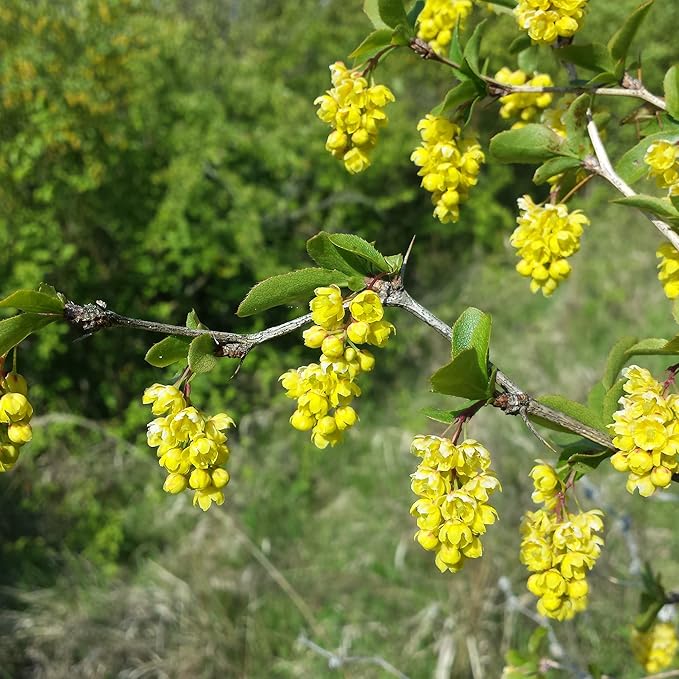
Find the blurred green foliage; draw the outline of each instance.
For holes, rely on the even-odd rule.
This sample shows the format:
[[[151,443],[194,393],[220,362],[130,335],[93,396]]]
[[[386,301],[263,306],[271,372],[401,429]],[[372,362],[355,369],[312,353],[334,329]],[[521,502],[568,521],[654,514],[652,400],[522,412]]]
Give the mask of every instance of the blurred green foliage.
[[[238,319],[233,312],[251,285],[264,277],[306,264],[303,242],[319,230],[354,231],[388,252],[402,251],[418,235],[408,284],[450,322],[466,303],[495,314],[493,355],[537,392],[567,382],[572,398],[583,398],[616,334],[638,334],[672,326],[654,275],[652,257],[636,257],[627,271],[617,266],[608,241],[652,251],[625,207],[602,210],[586,241],[569,288],[553,300],[531,298],[502,245],[513,227],[516,196],[531,190],[532,168],[488,165],[456,226],[437,223],[408,156],[419,140],[414,123],[438,101],[450,84],[444,67],[398,53],[375,74],[397,94],[371,169],[353,178],[323,149],[326,132],[311,103],[329,84],[328,64],[349,54],[370,28],[358,5],[332,0],[170,0],[6,0],[0,9],[0,265],[3,293],[45,280],[77,301],[105,300],[120,313],[179,324],[192,306],[208,326],[227,330],[256,329],[300,311],[274,310],[260,320]],[[490,553],[476,572],[440,579],[427,554],[410,552],[408,431],[423,427],[419,405],[443,405],[426,394],[426,374],[445,360],[447,348],[429,343],[426,330],[400,318],[396,345],[381,354],[362,398],[360,432],[342,448],[321,456],[285,423],[289,414],[275,379],[284,369],[308,360],[293,335],[250,356],[234,384],[226,364],[195,384],[194,398],[207,408],[226,408],[241,421],[227,507],[213,516],[197,516],[183,500],[164,496],[154,454],[142,444],[147,413],[137,402],[144,386],[167,376],[142,362],[154,337],[113,330],[78,342],[54,325],[20,348],[20,370],[29,377],[37,414],[45,417],[16,471],[0,478],[0,604],[0,676],[30,676],[35,663],[47,676],[112,676],[139,662],[171,676],[272,676],[304,676],[330,674],[325,660],[299,651],[294,640],[306,623],[260,558],[267,553],[310,604],[325,636],[315,640],[335,648],[353,628],[371,631],[355,643],[363,654],[383,654],[414,677],[432,674],[443,643],[468,648],[465,634],[478,634],[491,677],[502,656],[491,648],[505,625],[501,594],[493,584],[499,574],[518,575],[516,523],[526,497],[524,449],[537,450],[506,417],[487,430],[491,445],[512,448],[500,465],[507,498],[501,512],[507,530],[489,536]],[[657,91],[674,47],[667,39],[673,3],[657,3],[635,49],[643,45],[648,85]],[[496,16],[482,46],[493,70],[517,64],[505,52],[517,31],[511,15]],[[626,640],[622,622],[610,628],[590,628],[581,647],[567,627],[568,648],[602,658]],[[583,30],[583,40],[610,36],[619,13],[636,2],[597,5]],[[672,520],[663,516],[656,526],[662,562],[676,563],[678,546],[670,540]],[[476,111],[485,139],[499,123],[495,106]],[[593,612],[605,620],[618,591],[598,581],[605,592]],[[612,148],[634,138],[634,129],[611,126]],[[466,654],[458,653],[454,676],[471,676]],[[524,642],[530,634],[519,624],[509,636]],[[616,101],[611,106],[622,116],[636,104]],[[606,197],[595,191],[584,206],[600,205]],[[102,648],[104,675],[89,649]],[[639,519],[651,510],[634,504]],[[623,602],[632,611],[634,591]],[[625,671],[623,655],[613,670]]]

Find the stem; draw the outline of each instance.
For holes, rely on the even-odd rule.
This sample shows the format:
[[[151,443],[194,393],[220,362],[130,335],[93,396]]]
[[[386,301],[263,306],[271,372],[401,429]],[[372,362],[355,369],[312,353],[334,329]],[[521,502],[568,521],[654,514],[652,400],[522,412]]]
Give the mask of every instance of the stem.
[[[188,328],[126,317],[109,310],[103,302],[81,306],[69,300],[65,306],[65,318],[72,327],[87,335],[109,327],[123,327],[174,336],[195,337],[208,334],[218,343],[217,354],[243,358],[258,345],[300,329],[311,321],[311,314],[307,314],[270,328],[258,332],[245,334]],[[528,395],[502,371],[496,370],[496,384],[500,388],[499,395],[505,394],[504,400],[497,398],[495,404],[508,414],[531,415],[551,422],[607,448],[612,448],[611,439],[603,432],[590,427],[567,415],[542,404]],[[399,276],[392,281],[384,280],[376,281],[375,288],[385,306],[403,309],[433,329],[450,342],[452,338],[452,328],[411,297],[405,289]]]
[[[594,122],[590,108],[587,112],[588,121],[587,129],[595,154],[596,158],[586,158],[583,164],[585,168],[597,174],[605,179],[626,197],[632,197],[638,195],[615,171],[611,163],[595,122]],[[675,248],[679,251],[679,235],[665,222],[646,212],[642,211],[658,230]]]

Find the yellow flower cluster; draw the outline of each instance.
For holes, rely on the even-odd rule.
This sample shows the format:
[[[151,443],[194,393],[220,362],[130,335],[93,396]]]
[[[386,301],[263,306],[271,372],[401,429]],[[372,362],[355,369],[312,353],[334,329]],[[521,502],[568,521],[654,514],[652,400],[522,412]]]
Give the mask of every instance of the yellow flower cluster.
[[[390,89],[383,85],[370,86],[367,80],[356,71],[350,70],[341,62],[337,62],[330,66],[333,88],[317,98],[313,103],[318,106],[317,114],[320,119],[330,125],[333,129],[326,141],[326,148],[333,156],[343,160],[346,170],[354,175],[366,169],[370,164],[370,152],[376,145],[379,127],[387,123],[387,117],[383,109],[389,103],[396,99]]]
[[[443,54],[451,41],[454,29],[458,21],[462,29],[465,20],[472,11],[472,0],[426,0],[423,8],[418,17],[418,38],[427,41],[437,54]]]
[[[189,404],[181,391],[176,386],[155,384],[145,390],[143,397],[143,404],[151,404],[153,414],[158,416],[148,424],[147,439],[149,447],[157,448],[159,463],[168,473],[163,488],[168,493],[177,494],[187,489],[194,490],[193,505],[207,511],[213,502],[220,506],[224,501],[223,489],[229,481],[229,474],[223,467],[229,455],[225,430],[235,425],[234,421],[227,413],[219,413],[211,417]]]
[[[677,469],[679,462],[677,455],[679,451],[679,396],[675,394],[665,396],[663,387],[647,370],[633,364],[622,371],[626,380],[623,386],[626,395],[619,400],[621,407],[613,416],[613,423],[608,426],[614,435],[613,444],[618,451],[611,458],[611,463],[618,472],[629,472],[626,488],[632,494],[636,488],[644,498],[653,495],[657,488],[665,488],[671,483],[672,475]]]
[[[482,546],[480,538],[486,531],[486,526],[493,524],[497,518],[497,512],[488,502],[491,494],[496,490],[501,490],[500,483],[490,469],[491,461],[489,451],[477,441],[470,439],[456,445],[451,440],[434,436],[417,435],[411,444],[411,452],[421,458],[416,472],[412,474],[411,488],[419,498],[412,506],[410,512],[417,520],[418,530],[414,537],[424,549],[435,552],[435,562],[440,571],[459,572],[467,558],[479,558],[482,554]]]
[[[667,622],[657,622],[646,632],[633,631],[631,642],[633,652],[637,660],[648,673],[657,673],[671,664],[677,649],[678,641],[675,626]]]
[[[651,178],[655,178],[658,187],[663,188],[668,190],[670,196],[679,195],[679,149],[676,144],[662,140],[653,143],[649,146],[643,160],[649,167],[648,173]]]
[[[428,114],[425,118],[420,120],[417,126],[423,142],[411,155],[411,159],[420,169],[417,174],[422,177],[421,186],[432,193],[432,201],[435,206],[433,215],[443,223],[457,222],[459,218],[459,205],[467,200],[470,188],[476,184],[481,165],[485,160],[485,156],[476,139],[460,139],[461,128],[446,118]]]
[[[30,420],[33,414],[33,408],[27,396],[28,390],[25,378],[21,375],[13,371],[7,374],[0,381],[0,472],[10,471],[16,463],[21,447],[32,439],[32,431]]]
[[[540,289],[545,296],[551,295],[561,281],[568,277],[572,268],[566,259],[579,250],[583,227],[590,222],[579,209],[569,213],[566,204],[548,204],[541,206],[534,203],[530,196],[525,195],[517,200],[520,211],[517,221],[518,226],[510,237],[510,244],[517,249],[517,255],[521,258],[515,269],[522,275],[531,278],[530,289],[534,293]]]
[[[679,252],[669,243],[665,243],[658,248],[656,255],[660,260],[658,267],[659,272],[658,277],[663,286],[664,292],[669,299],[674,299],[679,297]]]
[[[540,614],[560,621],[568,619],[586,608],[589,588],[586,579],[587,572],[592,569],[601,551],[603,539],[595,533],[603,530],[602,513],[599,509],[576,513],[568,513],[560,502],[562,486],[553,468],[541,461],[531,472],[535,490],[532,497],[534,501],[543,503],[545,507],[525,514],[521,526],[522,538],[520,554],[521,561],[531,573],[527,582],[528,590],[538,598],[537,609]]]
[[[553,96],[550,92],[540,93],[525,93],[518,92],[508,94],[500,98],[500,115],[503,119],[518,118],[512,125],[512,129],[520,128],[536,120],[541,110],[547,109],[552,102]],[[503,84],[517,86],[525,85],[533,87],[553,87],[553,82],[549,74],[535,73],[529,80],[526,73],[520,69],[512,72],[508,67],[504,67],[495,74],[495,80]]]
[[[588,0],[518,0],[518,4],[514,10],[519,27],[526,30],[533,41],[539,43],[549,44],[559,37],[571,37],[580,28]]]
[[[344,431],[357,423],[358,417],[350,402],[362,392],[355,379],[362,373],[372,371],[375,361],[373,355],[365,349],[359,349],[357,345],[367,344],[381,348],[385,346],[391,334],[395,332],[394,326],[383,319],[384,311],[379,295],[370,289],[357,294],[349,304],[349,318],[345,319],[346,313],[340,289],[335,285],[328,287],[318,287],[310,304],[313,326],[303,332],[305,346],[321,349],[320,361],[288,371],[279,378],[288,398],[297,399],[297,407],[290,419],[291,426],[300,431],[311,431],[311,439],[315,446],[321,449],[340,443]]]

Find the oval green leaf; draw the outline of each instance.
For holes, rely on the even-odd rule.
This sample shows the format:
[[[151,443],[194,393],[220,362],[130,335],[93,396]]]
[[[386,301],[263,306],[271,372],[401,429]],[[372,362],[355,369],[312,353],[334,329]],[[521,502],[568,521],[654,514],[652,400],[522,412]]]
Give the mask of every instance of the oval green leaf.
[[[166,367],[186,358],[190,343],[190,338],[170,336],[154,344],[147,352],[145,356],[145,361],[154,366],[159,368]]]

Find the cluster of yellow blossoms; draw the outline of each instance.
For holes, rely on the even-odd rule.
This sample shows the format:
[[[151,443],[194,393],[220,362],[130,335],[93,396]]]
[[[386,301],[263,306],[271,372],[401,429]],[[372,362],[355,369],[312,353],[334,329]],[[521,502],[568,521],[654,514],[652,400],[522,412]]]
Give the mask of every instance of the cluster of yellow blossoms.
[[[0,472],[8,471],[13,468],[18,458],[21,447],[32,439],[32,430],[30,420],[33,414],[33,409],[27,397],[28,388],[25,378],[12,370],[0,382]]]
[[[679,149],[676,144],[662,140],[650,144],[644,157],[644,161],[649,167],[648,173],[650,177],[655,179],[658,187],[668,190],[670,196],[679,195]]]
[[[462,29],[465,20],[472,11],[472,0],[426,0],[423,8],[418,17],[418,38],[427,41],[437,54],[443,54],[451,41],[454,29],[458,21]]]
[[[646,632],[641,632],[634,630],[631,641],[632,649],[637,660],[648,673],[656,673],[670,665],[677,650],[678,642],[675,627],[669,622],[657,622]]]
[[[459,218],[459,205],[467,200],[470,188],[476,184],[481,165],[486,157],[475,139],[460,139],[461,128],[446,118],[428,114],[424,119],[420,120],[417,127],[421,134],[422,144],[411,154],[411,159],[420,169],[418,173],[422,178],[421,186],[432,193],[432,201],[435,206],[433,215],[443,223],[456,222]]]
[[[313,103],[319,106],[317,113],[319,118],[330,125],[333,129],[326,141],[326,149],[335,157],[342,159],[348,172],[354,174],[365,170],[370,164],[369,154],[376,144],[379,127],[388,121],[383,108],[395,99],[390,89],[383,85],[369,86],[368,80],[356,71],[350,70],[341,62],[337,62],[330,66],[333,88],[317,98]]]
[[[540,93],[524,93],[519,92],[508,94],[500,98],[500,115],[503,119],[518,118],[512,125],[512,129],[520,128],[537,119],[539,113],[549,107],[554,97],[550,92]],[[529,79],[527,74],[522,70],[511,71],[508,67],[504,67],[495,74],[495,80],[506,85],[520,86],[525,85],[533,87],[551,87],[554,83],[548,74],[536,73]]]
[[[224,501],[223,489],[229,481],[229,474],[223,467],[230,455],[224,431],[236,424],[227,413],[219,413],[209,418],[203,412],[188,404],[186,398],[176,386],[155,384],[145,390],[143,397],[143,403],[152,405],[152,413],[158,416],[148,424],[147,431],[148,446],[156,448],[159,464],[169,472],[162,489],[169,493],[177,494],[187,489],[194,489],[193,504],[206,512],[213,502],[220,506]]]
[[[459,572],[467,558],[478,558],[483,554],[480,536],[486,532],[486,526],[495,523],[498,513],[488,502],[490,495],[496,490],[501,490],[500,483],[490,469],[491,461],[488,450],[475,440],[469,439],[456,445],[451,440],[433,436],[418,435],[414,438],[411,448],[412,453],[422,458],[412,478],[411,488],[419,498],[412,506],[410,512],[417,520],[418,530],[414,537],[424,549],[435,552],[435,562],[440,571]]]
[[[553,42],[558,37],[571,37],[580,28],[588,0],[518,0],[518,4],[514,10],[518,25],[527,32],[534,42],[548,44]]]
[[[561,203],[557,204],[536,205],[528,194],[517,200],[520,211],[517,221],[518,226],[510,237],[510,244],[517,249],[517,254],[521,259],[515,269],[522,275],[531,278],[530,289],[534,293],[540,289],[545,296],[551,295],[561,281],[568,277],[572,268],[566,259],[579,250],[583,227],[590,222],[579,209],[569,213],[567,206]]]
[[[567,512],[561,500],[563,487],[553,468],[547,464],[541,463],[531,470],[535,490],[532,497],[534,501],[543,503],[545,507],[533,512],[526,512],[521,526],[522,538],[520,557],[521,561],[531,573],[527,582],[528,590],[538,598],[537,609],[540,614],[560,621],[569,619],[587,607],[588,584],[585,578],[588,571],[592,569],[600,553],[603,539],[595,534],[603,529],[602,513],[599,509],[575,514]]]
[[[679,297],[679,252],[669,243],[665,243],[658,248],[656,255],[660,260],[658,267],[658,278],[662,284],[666,295],[670,300]]]
[[[653,495],[657,488],[665,488],[671,483],[672,475],[679,465],[677,454],[679,450],[679,396],[675,394],[664,395],[664,386],[654,379],[649,370],[633,365],[622,370],[626,381],[623,386],[626,393],[619,402],[622,407],[613,415],[613,423],[608,426],[614,434],[613,444],[618,451],[611,458],[611,463],[616,470],[629,473],[626,488],[632,494],[636,488],[644,498]]]
[[[305,346],[321,349],[320,361],[288,371],[279,378],[288,398],[297,399],[297,407],[290,419],[291,426],[300,431],[311,431],[311,441],[320,449],[336,445],[342,438],[343,432],[357,422],[358,417],[350,402],[362,392],[356,381],[359,374],[373,370],[375,359],[367,350],[357,348],[361,343],[383,348],[395,330],[393,325],[383,319],[384,311],[379,295],[370,289],[357,294],[349,304],[349,319],[346,321],[346,312],[340,289],[335,285],[328,287],[318,287],[310,304],[314,325],[303,332]]]

